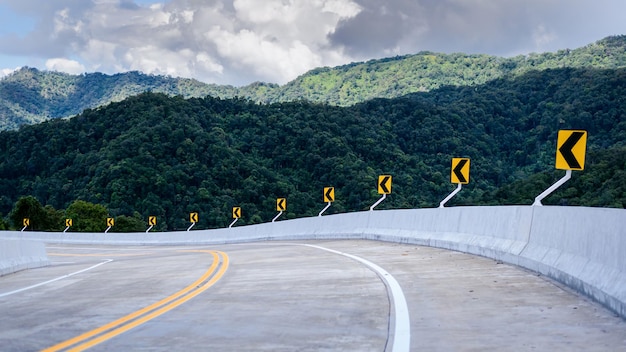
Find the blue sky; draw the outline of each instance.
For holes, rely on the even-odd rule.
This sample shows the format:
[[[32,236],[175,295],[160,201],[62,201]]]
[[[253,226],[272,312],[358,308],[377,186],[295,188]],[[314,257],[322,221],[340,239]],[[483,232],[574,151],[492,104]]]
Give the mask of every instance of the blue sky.
[[[341,65],[352,62],[415,53],[420,51],[480,53],[505,56],[578,48],[610,35],[626,35],[626,0],[385,0],[167,0],[0,0],[0,78],[23,66],[73,73],[100,72],[110,74],[132,70],[155,74],[190,77],[209,83],[243,85],[258,81],[283,84],[316,67]]]

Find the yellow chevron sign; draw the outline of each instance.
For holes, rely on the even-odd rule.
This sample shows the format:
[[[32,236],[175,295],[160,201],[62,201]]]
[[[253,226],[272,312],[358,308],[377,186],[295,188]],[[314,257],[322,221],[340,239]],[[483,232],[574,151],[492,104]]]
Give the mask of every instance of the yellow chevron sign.
[[[378,189],[378,193],[381,194],[391,194],[392,180],[392,176],[390,175],[380,175],[378,179],[377,187]]]
[[[232,216],[234,219],[238,219],[241,218],[242,212],[241,207],[233,207],[232,210]]]
[[[73,220],[71,219],[66,219],[65,222],[66,227],[70,227],[73,226]]]
[[[113,227],[115,224],[115,220],[116,219],[108,217],[110,218],[107,218],[106,223],[108,227]]]
[[[469,184],[470,166],[470,158],[452,158],[451,177],[451,182],[458,184]]]
[[[286,211],[286,198],[278,198],[276,203],[276,207],[277,211]]]
[[[23,221],[23,226],[28,227],[30,226],[30,219],[28,218],[24,218]]]
[[[556,157],[556,169],[569,170],[584,170],[587,136],[587,132],[583,130],[560,130],[558,133]]]
[[[194,212],[190,213],[190,222],[193,223],[197,223],[199,218],[199,214],[197,212]]]
[[[334,202],[335,198],[335,192],[334,187],[325,187],[323,193],[323,198],[324,202]]]
[[[157,217],[155,216],[150,216],[149,219],[148,224],[151,226],[155,226],[157,223]]]

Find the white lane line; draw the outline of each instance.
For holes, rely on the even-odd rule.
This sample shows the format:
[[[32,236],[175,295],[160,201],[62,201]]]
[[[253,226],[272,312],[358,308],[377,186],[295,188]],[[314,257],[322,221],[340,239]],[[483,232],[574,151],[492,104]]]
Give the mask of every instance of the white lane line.
[[[46,248],[50,249],[67,250],[87,250],[110,251],[114,252],[123,251],[146,251],[146,246],[142,246],[139,248],[115,248],[111,247],[94,245],[95,246],[89,247],[65,246],[47,246]],[[154,251],[161,250],[172,250],[169,248],[149,248],[156,250]]]
[[[100,266],[113,261],[112,259],[108,259],[103,262],[99,263],[88,268],[65,275],[43,282],[23,288],[16,290],[0,294],[0,298],[28,290],[35,288],[57,281],[91,270],[96,268]]]
[[[360,262],[376,272],[379,277],[384,281],[392,297],[394,307],[395,323],[394,325],[395,329],[393,333],[393,345],[391,351],[396,352],[404,352],[410,350],[410,318],[407,303],[401,287],[395,278],[385,270],[379,266],[365,259],[346,253],[315,245],[303,244],[305,246],[316,248],[347,257]]]

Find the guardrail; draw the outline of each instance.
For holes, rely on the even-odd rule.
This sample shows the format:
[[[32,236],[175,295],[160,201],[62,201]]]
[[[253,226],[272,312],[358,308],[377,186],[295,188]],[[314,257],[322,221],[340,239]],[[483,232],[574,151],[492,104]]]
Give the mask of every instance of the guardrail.
[[[0,238],[34,239],[50,243],[99,243],[129,245],[200,245],[234,243],[269,240],[346,239],[368,239],[430,246],[475,254],[527,268],[562,283],[602,304],[622,317],[626,319],[626,210],[588,207],[477,206],[442,208],[372,211],[350,213],[290,220],[222,229],[174,232],[130,233],[81,233],[1,232]]]
[[[3,239],[0,234],[0,276],[6,275],[12,273],[22,270],[40,267],[49,265],[49,263],[43,241],[24,240],[20,239]]]

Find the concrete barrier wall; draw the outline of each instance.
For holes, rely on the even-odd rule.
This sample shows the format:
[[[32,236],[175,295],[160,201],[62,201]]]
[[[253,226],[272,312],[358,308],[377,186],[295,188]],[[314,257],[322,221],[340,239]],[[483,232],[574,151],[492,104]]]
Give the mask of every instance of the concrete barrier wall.
[[[626,319],[626,210],[616,209],[572,207],[539,207],[534,211],[532,228],[528,245],[520,255],[520,265],[548,276],[600,302]]]
[[[41,241],[36,241],[17,239],[0,239],[0,276],[6,275],[17,271],[49,265],[44,243]]]
[[[53,243],[95,243],[145,245],[203,245],[271,240],[342,239],[369,239],[430,246],[480,255],[524,267],[550,277],[598,301],[626,319],[626,210],[578,207],[495,206],[491,207],[461,207],[359,212],[289,220],[246,226],[236,226],[230,229],[202,230],[187,232],[110,234],[11,232],[0,233],[0,237],[30,238]]]

